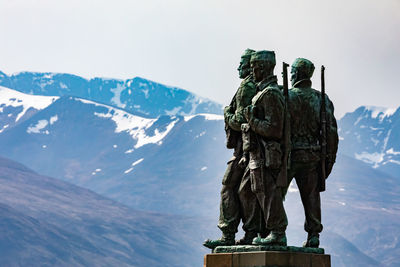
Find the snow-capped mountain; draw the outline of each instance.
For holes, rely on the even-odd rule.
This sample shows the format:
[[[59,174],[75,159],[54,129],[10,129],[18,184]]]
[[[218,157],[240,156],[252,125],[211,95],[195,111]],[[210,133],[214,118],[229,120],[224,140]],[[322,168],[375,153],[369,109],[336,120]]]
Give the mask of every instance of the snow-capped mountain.
[[[88,188],[138,209],[158,211],[180,214],[204,214],[208,212],[201,208],[211,201],[206,195],[209,190],[207,184],[223,175],[223,170],[212,168],[215,163],[222,167],[229,158],[230,151],[224,149],[224,141],[223,120],[221,115],[207,114],[191,116],[163,116],[153,119],[139,117],[120,109],[79,98],[67,96],[61,97],[52,102],[45,109],[31,111],[29,118],[26,114],[17,121],[13,121],[14,127],[3,127],[10,124],[10,118],[18,117],[22,108],[18,106],[10,109],[10,98],[23,105],[26,101],[24,97],[33,97],[15,91],[15,97],[10,89],[1,89],[8,94],[0,94],[0,117],[8,120],[0,122],[0,127],[5,129],[0,135],[0,154],[29,166],[40,173],[59,178]],[[180,194],[180,192],[192,190],[197,187],[197,194]],[[213,199],[218,197],[218,188],[212,188],[215,192]],[[200,202],[196,196],[204,195]],[[24,108],[29,108],[27,103]]]
[[[218,215],[219,195],[223,173],[232,151],[225,149],[224,123],[222,116],[206,114],[191,116],[161,116],[155,119],[143,118],[114,107],[75,97],[65,96],[54,100],[46,108],[33,110],[29,116],[25,115],[17,122],[0,133],[0,155],[17,160],[38,172],[65,180],[87,188],[136,209],[183,215],[210,217],[205,228],[214,229],[214,235],[201,238],[217,238],[219,233],[216,227]],[[386,174],[365,163],[342,154],[338,158],[333,172],[327,182],[327,192],[322,194],[324,230],[321,243],[333,257],[336,266],[376,266],[380,262],[387,266],[399,264],[398,257],[386,255],[399,255],[399,232],[400,188],[397,184],[398,176]],[[289,219],[288,235],[290,244],[300,245],[305,236],[302,225],[304,217],[298,191],[294,185],[290,188],[285,204]],[[8,97],[3,99],[0,94],[1,118],[16,118],[16,114],[8,116],[10,98],[18,98],[24,103],[23,94],[13,97],[10,89]],[[352,252],[344,257],[343,247]],[[344,145],[342,140],[339,145],[342,152]],[[5,123],[0,121],[1,128]]]
[[[156,117],[160,115],[190,115],[202,113],[222,114],[222,105],[179,88],[168,86],[138,77],[130,79],[124,80],[101,78],[85,79],[81,77],[69,74],[53,73],[22,72],[8,76],[0,71],[0,85],[9,88],[33,95],[58,96],[74,96],[91,100],[113,106],[142,116],[151,117]]]
[[[400,173],[400,109],[392,109],[377,107],[367,107],[363,106],[350,113],[347,113],[339,122],[340,148],[341,152],[370,164],[374,168],[382,170],[394,175]]]
[[[58,99],[58,97],[46,96],[40,96],[28,95],[0,86],[0,123],[1,121],[0,129],[0,133],[4,131],[7,127],[13,127],[16,123],[21,122],[31,116],[38,111],[45,108]]]

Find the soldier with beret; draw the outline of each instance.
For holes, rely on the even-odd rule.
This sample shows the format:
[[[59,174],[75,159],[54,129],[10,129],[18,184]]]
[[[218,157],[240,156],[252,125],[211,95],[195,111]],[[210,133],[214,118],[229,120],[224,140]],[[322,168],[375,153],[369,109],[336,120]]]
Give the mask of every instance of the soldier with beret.
[[[264,218],[269,235],[265,238],[257,237],[253,240],[253,244],[260,245],[273,245],[286,246],[287,242],[285,232],[287,225],[287,220],[283,205],[283,199],[284,187],[282,187],[280,181],[282,175],[286,175],[286,170],[282,170],[282,156],[281,143],[283,135],[284,107],[284,98],[280,88],[277,83],[277,78],[274,74],[274,68],[276,63],[274,51],[262,50],[253,54],[250,61],[255,82],[257,83],[258,92],[252,100],[252,105],[247,108],[245,114],[249,125],[243,125],[242,130],[249,133],[249,145],[243,144],[249,151],[250,158],[249,163],[251,186],[252,190],[255,194],[264,214]]]

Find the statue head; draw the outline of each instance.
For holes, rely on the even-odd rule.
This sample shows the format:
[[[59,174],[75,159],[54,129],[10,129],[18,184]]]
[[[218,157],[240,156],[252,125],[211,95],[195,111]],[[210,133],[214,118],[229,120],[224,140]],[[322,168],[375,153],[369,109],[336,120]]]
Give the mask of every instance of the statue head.
[[[255,51],[251,49],[247,48],[243,54],[242,54],[239,66],[237,70],[239,71],[239,77],[242,79],[246,78],[251,72],[250,61],[251,56]]]
[[[256,52],[251,56],[250,63],[252,70],[254,79],[257,83],[261,81],[269,76],[273,75],[273,71],[276,64],[275,53],[274,51],[261,50]]]
[[[311,61],[304,58],[297,58],[294,62],[291,67],[291,81],[292,85],[301,80],[310,80],[313,74],[315,68],[313,63]]]

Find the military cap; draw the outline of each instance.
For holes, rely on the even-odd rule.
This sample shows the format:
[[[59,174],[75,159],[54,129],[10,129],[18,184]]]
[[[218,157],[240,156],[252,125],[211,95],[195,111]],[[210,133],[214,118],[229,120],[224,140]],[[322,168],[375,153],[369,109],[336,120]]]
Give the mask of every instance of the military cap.
[[[292,68],[295,68],[300,72],[306,76],[306,78],[311,78],[311,77],[313,74],[315,68],[313,63],[309,60],[304,58],[297,58],[292,65]]]
[[[261,50],[254,53],[251,57],[251,62],[260,61],[268,62],[273,64],[274,65],[276,64],[275,53],[274,51]]]
[[[246,59],[250,60],[250,59],[253,53],[254,55],[255,51],[256,50],[254,50],[247,48],[244,52],[241,57]]]

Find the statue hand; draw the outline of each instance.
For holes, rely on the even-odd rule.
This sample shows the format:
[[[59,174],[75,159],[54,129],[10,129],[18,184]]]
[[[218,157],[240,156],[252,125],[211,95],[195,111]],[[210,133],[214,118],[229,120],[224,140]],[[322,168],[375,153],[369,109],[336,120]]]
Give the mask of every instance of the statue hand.
[[[249,122],[250,120],[253,116],[254,110],[252,105],[250,105],[246,107],[244,111],[244,115],[247,121]]]
[[[248,160],[246,154],[243,154],[243,155],[239,161],[238,163],[239,167],[244,168],[247,166],[248,162]]]

